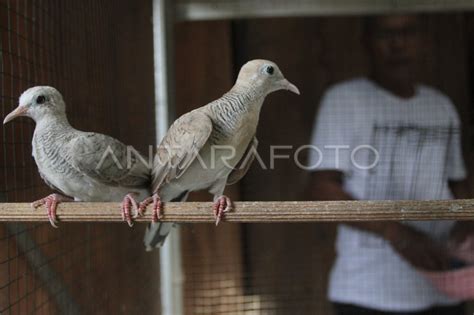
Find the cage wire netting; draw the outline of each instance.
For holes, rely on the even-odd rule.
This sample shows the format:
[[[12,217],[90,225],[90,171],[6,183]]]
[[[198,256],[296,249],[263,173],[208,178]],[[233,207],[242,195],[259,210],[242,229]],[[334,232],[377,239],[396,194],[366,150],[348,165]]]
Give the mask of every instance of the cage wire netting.
[[[62,92],[67,104],[68,117],[74,127],[112,135],[146,153],[149,145],[155,143],[153,66],[152,1],[54,1],[0,0],[0,103],[2,118],[16,107],[20,93],[33,85],[52,85]],[[305,92],[298,98],[283,92],[268,97],[262,110],[258,136],[260,143],[258,152],[269,167],[270,145],[291,145],[289,160],[279,159],[270,171],[254,164],[240,186],[231,186],[228,193],[237,200],[302,200],[312,198],[306,191],[310,181],[310,173],[297,167],[292,158],[298,146],[309,143],[318,105],[324,103],[326,93],[334,84],[367,74],[370,61],[360,41],[362,18],[351,16],[177,23],[175,27],[176,51],[176,113],[181,114],[217,98],[231,87],[237,71],[245,61],[263,56],[278,63],[286,77]],[[160,310],[159,252],[146,253],[141,245],[145,224],[137,224],[131,229],[125,224],[61,223],[59,229],[54,229],[47,223],[5,223],[0,225],[0,314],[159,314]],[[217,228],[209,224],[182,224],[183,299],[185,314],[332,314],[333,310],[327,298],[327,287],[335,255],[336,224],[224,224]],[[405,194],[409,199],[428,192],[421,183],[446,180],[448,164],[435,165],[446,170],[436,173],[420,171],[433,161],[425,157],[445,154],[438,149],[460,132],[451,126],[430,131],[408,124],[399,128],[375,125],[368,141],[384,149],[379,177],[366,176],[367,181],[355,186],[364,190],[359,197],[366,199],[393,199]],[[422,81],[449,95],[460,115],[463,131],[469,131],[472,66],[469,54],[474,46],[474,19],[470,13],[432,15],[427,34],[429,53],[424,55]],[[40,178],[31,155],[31,138],[35,123],[22,117],[0,129],[0,202],[31,202],[52,192]],[[353,102],[345,94],[335,91],[336,107],[322,122],[321,139],[331,139],[340,133],[362,133],[357,129],[346,131],[331,127],[351,125],[357,115],[362,115],[360,129],[371,124],[363,113],[349,115],[337,104]],[[361,237],[357,246],[374,250],[387,246],[383,241]],[[386,102],[379,96],[373,98],[357,88],[363,102]],[[407,158],[421,167],[419,172],[405,168]],[[425,121],[444,120],[425,110]],[[191,200],[210,200],[206,194],[194,194]],[[359,280],[361,287],[370,283],[371,276]],[[465,146],[465,164],[470,165],[469,152]],[[390,117],[393,113],[381,111],[380,116]],[[375,286],[370,294],[378,294]],[[361,155],[367,162],[370,156]]]
[[[64,95],[70,124],[79,129],[101,132],[114,136],[144,152],[154,143],[153,92],[153,62],[151,16],[151,3],[136,3],[132,1],[26,1],[0,0],[0,7],[0,80],[1,113],[3,117],[17,106],[19,95],[27,88],[36,85],[52,85]],[[62,223],[55,230],[47,223],[3,223],[0,228],[0,314],[157,314],[160,310],[160,298],[158,252],[146,254],[141,243],[144,225],[136,224],[132,230],[123,224]],[[308,264],[304,261],[297,262],[292,260],[304,248],[282,243],[279,253],[248,243],[253,238],[252,231],[233,223],[216,229],[211,225],[183,225],[184,308],[186,314],[272,314],[290,311],[310,312],[314,309],[325,310],[319,303],[324,296],[326,272],[314,266],[312,275],[301,277],[299,270]],[[0,129],[2,152],[0,159],[1,202],[30,202],[51,193],[40,177],[31,155],[31,139],[35,124],[30,119],[21,118]],[[177,76],[197,75],[206,68],[215,72],[199,99],[181,99],[193,95],[193,86],[186,82],[183,93],[178,93],[179,106],[194,106],[205,103],[232,85],[231,62],[225,64],[226,71],[209,61],[192,63],[194,58],[189,55],[177,64]],[[201,30],[193,24],[183,26],[190,29],[190,38],[212,37],[211,32],[222,35],[225,28],[216,28],[211,24]],[[258,225],[256,229],[272,236],[276,229]],[[312,255],[306,258],[317,260],[317,240],[311,248]],[[226,54],[231,51],[226,41],[217,35],[218,45],[225,45]],[[311,230],[300,228],[295,237],[302,237]],[[187,50],[177,45],[177,55]],[[199,49],[207,49],[200,44],[195,48],[200,57]],[[222,51],[215,50],[216,60]],[[310,233],[316,237],[325,233]],[[329,257],[333,249],[328,245]],[[290,263],[295,267],[282,267]],[[314,296],[322,297],[311,302]]]
[[[153,107],[152,46],[149,14],[151,3],[141,6],[121,1],[31,1],[1,0],[0,5],[0,103],[2,117],[15,108],[20,94],[29,87],[37,85],[50,85],[56,87],[65,97],[70,123],[79,129],[101,132],[115,136],[126,142],[135,137],[134,145],[145,151],[149,143],[153,143],[154,129],[152,122],[132,131],[137,121],[149,122]],[[59,229],[52,229],[48,223],[6,223],[0,225],[0,314],[118,314],[158,313],[159,307],[158,253],[145,254],[141,245],[144,225],[129,229],[126,225],[108,224],[61,224]],[[0,159],[0,199],[4,202],[29,202],[43,197],[52,192],[41,180],[31,154],[31,141],[34,124],[31,119],[23,118],[0,129],[2,151]],[[133,59],[120,50],[127,44],[134,45],[137,50]],[[121,102],[127,95],[127,102]]]

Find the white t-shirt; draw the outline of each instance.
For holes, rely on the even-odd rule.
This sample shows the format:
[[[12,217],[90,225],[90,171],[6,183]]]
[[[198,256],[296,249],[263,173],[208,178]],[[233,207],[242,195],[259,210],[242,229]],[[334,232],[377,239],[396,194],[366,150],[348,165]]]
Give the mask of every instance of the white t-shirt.
[[[466,174],[461,152],[459,118],[450,100],[437,90],[423,85],[417,86],[415,95],[408,99],[399,98],[363,77],[338,84],[327,91],[323,98],[311,142],[321,151],[311,150],[309,162],[317,170],[337,169],[344,173],[344,189],[355,198],[365,200],[452,199],[447,180],[462,180]],[[354,304],[387,311],[418,311],[434,305],[444,305],[456,303],[433,288],[420,274],[398,255],[382,237],[340,224],[336,243],[337,257],[330,276],[329,297],[331,301]],[[454,222],[446,221],[405,222],[439,241],[445,241]],[[340,146],[337,151],[334,146]]]

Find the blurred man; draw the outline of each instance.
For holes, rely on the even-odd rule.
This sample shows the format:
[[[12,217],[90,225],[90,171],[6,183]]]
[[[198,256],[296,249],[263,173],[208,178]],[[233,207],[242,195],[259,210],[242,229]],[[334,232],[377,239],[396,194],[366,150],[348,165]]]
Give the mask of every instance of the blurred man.
[[[309,163],[317,168],[313,171],[311,191],[316,199],[337,200],[360,199],[370,200],[437,199],[463,198],[468,196],[465,184],[466,173],[462,157],[460,141],[460,122],[454,106],[445,95],[433,88],[416,83],[416,74],[422,48],[422,25],[418,16],[367,17],[364,39],[371,60],[371,75],[367,78],[359,78],[338,84],[327,91],[323,97],[312,139],[321,152],[312,151]],[[448,259],[442,245],[452,232],[454,222],[431,221],[427,222],[364,222],[339,225],[336,248],[337,258],[331,274],[328,294],[338,314],[464,314],[462,303],[443,295],[430,285],[416,269],[441,270],[448,268]],[[455,230],[464,231],[460,224]]]

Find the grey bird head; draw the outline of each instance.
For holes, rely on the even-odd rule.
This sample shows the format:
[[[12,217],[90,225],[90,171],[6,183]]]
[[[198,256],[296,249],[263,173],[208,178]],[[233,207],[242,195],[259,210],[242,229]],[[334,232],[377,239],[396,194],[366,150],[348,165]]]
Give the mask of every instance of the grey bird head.
[[[45,117],[64,116],[66,111],[65,104],[61,94],[53,87],[45,86],[37,86],[27,89],[20,97],[18,106],[16,109],[6,116],[3,122],[5,124],[17,117],[22,116],[26,116],[31,118],[37,122]]]
[[[300,93],[297,87],[286,79],[285,78],[276,64],[272,61],[260,59],[256,59],[248,62],[242,66],[237,79],[236,85],[249,86],[259,89],[265,95],[278,90],[288,90],[299,95]]]

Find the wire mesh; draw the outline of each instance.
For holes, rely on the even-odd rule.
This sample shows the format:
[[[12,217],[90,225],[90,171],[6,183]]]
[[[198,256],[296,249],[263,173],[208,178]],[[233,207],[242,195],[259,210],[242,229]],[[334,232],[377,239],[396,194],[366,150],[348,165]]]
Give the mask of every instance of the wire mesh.
[[[151,30],[151,2],[118,1],[0,0],[0,105],[2,117],[16,107],[18,96],[28,87],[41,84],[53,85],[61,91],[68,105],[69,120],[77,128],[110,134],[147,152],[147,145],[153,144],[153,58]],[[191,23],[177,27],[177,110],[182,113],[216,98],[231,86],[237,67],[248,59],[264,56],[278,62],[286,76],[308,94],[300,100],[302,110],[287,110],[295,101],[287,95],[268,98],[262,113],[259,150],[266,164],[270,144],[302,145],[309,142],[316,104],[325,89],[356,74],[366,74],[368,61],[356,35],[361,23],[358,17],[327,18],[201,23]],[[0,224],[0,314],[157,314],[160,307],[159,294],[158,252],[144,253],[141,242],[144,225],[137,225],[131,230],[123,224],[61,224],[58,231],[45,224]],[[317,224],[259,224],[214,226],[196,224],[183,227],[184,309],[187,314],[332,314],[332,307],[327,298],[327,286],[334,257],[335,225]],[[461,70],[468,46],[465,36],[472,38],[472,16],[458,15],[438,16],[432,54],[424,60],[434,68],[424,74],[428,82],[446,92],[461,109],[463,122],[468,114],[468,77]],[[31,138],[35,124],[29,119],[19,119],[0,129],[0,201],[32,201],[50,192],[38,175],[31,153]],[[307,184],[307,173],[296,169],[292,162],[277,161],[274,170],[251,169],[242,186],[230,193],[247,200],[304,200],[303,191]],[[384,247],[386,243],[363,237],[360,244],[365,251]],[[350,124],[354,117],[338,113],[339,124]],[[453,65],[447,55],[454,54],[458,62]],[[371,184],[371,193],[382,185]],[[378,128],[380,138],[388,130]],[[470,33],[464,27],[471,24]],[[462,78],[462,84],[452,78]]]
[[[147,121],[153,111],[152,68],[152,48],[150,24],[136,21],[150,16],[151,3],[137,4],[124,1],[29,1],[1,0],[0,5],[0,104],[2,117],[15,108],[20,94],[29,87],[37,85],[52,85],[64,95],[71,124],[79,129],[106,133],[126,141],[135,138],[134,145],[141,149],[153,142],[154,128],[152,122],[136,132],[131,131],[138,120]],[[30,224],[9,223],[0,225],[0,314],[119,314],[157,313],[159,309],[158,253],[145,254],[141,244],[143,225],[132,229],[122,225],[106,224],[62,224],[57,231],[46,224],[28,223]],[[31,139],[35,124],[30,119],[22,118],[1,128],[0,135],[2,151],[0,161],[0,198],[2,202],[22,201],[29,202],[51,193],[39,176],[31,154]],[[140,53],[121,50],[129,44],[136,46]],[[125,74],[137,84],[121,81]],[[131,106],[133,111],[126,119]],[[122,18],[126,12],[134,12]],[[129,29],[137,29],[134,34]],[[125,58],[135,54],[135,58]]]

